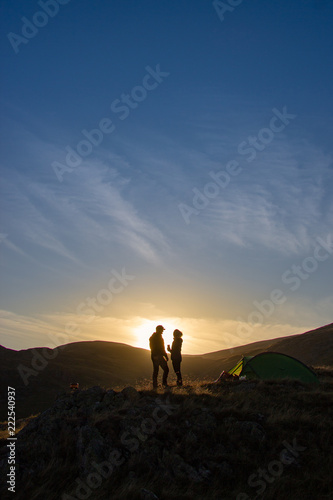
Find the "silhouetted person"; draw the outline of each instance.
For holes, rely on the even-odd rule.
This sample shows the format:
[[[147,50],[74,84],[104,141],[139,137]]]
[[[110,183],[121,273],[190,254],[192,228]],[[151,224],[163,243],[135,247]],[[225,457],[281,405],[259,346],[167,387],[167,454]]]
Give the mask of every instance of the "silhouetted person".
[[[174,339],[170,350],[170,345],[167,346],[168,351],[171,353],[171,358],[174,370],[177,376],[177,385],[180,386],[182,385],[182,380],[181,371],[180,367],[182,359],[181,352],[183,340],[181,337],[183,336],[182,332],[177,329],[173,332]]]
[[[169,369],[167,364],[168,356],[165,350],[164,341],[162,337],[163,332],[165,329],[162,325],[158,325],[155,332],[152,335],[149,340],[149,343],[151,351],[151,357],[153,364],[153,388],[157,388],[157,379],[160,366],[163,370],[163,378],[162,382],[163,386],[167,386],[167,380]]]

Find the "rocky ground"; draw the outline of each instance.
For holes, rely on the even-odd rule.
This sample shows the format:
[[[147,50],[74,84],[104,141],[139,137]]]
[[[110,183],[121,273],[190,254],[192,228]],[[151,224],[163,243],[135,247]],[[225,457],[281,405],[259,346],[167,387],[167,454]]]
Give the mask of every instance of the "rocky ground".
[[[51,407],[30,421],[19,433],[16,445],[16,494],[8,492],[7,486],[1,488],[2,497],[29,500],[118,499],[135,500],[194,499],[227,500],[270,499],[332,499],[332,431],[333,383],[327,381],[316,387],[303,385],[297,382],[248,382],[244,381],[157,391],[141,390],[126,386],[122,391],[106,390],[98,386],[82,391],[60,394]],[[2,440],[0,451],[1,484],[6,485],[7,461],[6,441]]]

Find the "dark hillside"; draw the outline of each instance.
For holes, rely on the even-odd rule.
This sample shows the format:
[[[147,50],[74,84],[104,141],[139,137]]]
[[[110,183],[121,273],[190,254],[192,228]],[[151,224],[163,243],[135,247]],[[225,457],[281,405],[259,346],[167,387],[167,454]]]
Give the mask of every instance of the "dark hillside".
[[[254,356],[262,352],[274,351],[289,355],[298,359],[304,363],[313,366],[333,366],[333,323],[325,326],[305,333],[253,343],[233,348],[202,355],[201,365],[197,370],[195,366],[195,357],[186,360],[190,367],[189,372],[203,378],[202,365],[204,366],[206,375],[216,378],[222,370],[229,370],[235,365],[242,356]]]
[[[219,385],[195,384],[156,393],[130,387],[117,392],[96,387],[70,394],[62,393],[50,408],[32,420],[19,432],[16,444],[17,467],[15,496],[6,490],[7,455],[6,440],[2,441],[0,451],[1,498],[23,500],[68,500],[79,499],[108,500],[247,500],[255,498],[266,500],[332,500],[333,436],[333,377],[329,380],[315,386],[294,381],[264,382],[225,382]]]
[[[97,341],[68,344],[55,349],[46,349],[40,348],[17,351],[2,348],[1,353],[2,366],[1,371],[1,395],[6,394],[8,384],[16,388],[17,398],[17,418],[25,417],[43,410],[52,404],[57,394],[67,388],[72,381],[79,382],[81,388],[90,387],[97,384],[103,386],[117,386],[135,382],[140,378],[150,376],[150,352],[119,343]]]

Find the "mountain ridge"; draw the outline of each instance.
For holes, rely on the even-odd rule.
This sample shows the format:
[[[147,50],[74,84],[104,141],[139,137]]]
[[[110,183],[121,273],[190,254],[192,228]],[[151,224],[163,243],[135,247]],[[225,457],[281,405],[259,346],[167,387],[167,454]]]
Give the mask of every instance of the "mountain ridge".
[[[81,389],[97,385],[104,387],[122,387],[150,380],[152,371],[150,351],[122,343],[94,340],[65,344],[54,349],[39,347],[17,351],[3,347],[0,349],[1,373],[0,386],[1,394],[6,394],[8,386],[15,387],[17,394],[17,418],[22,418],[46,409],[50,406],[59,392],[66,390],[71,382],[78,382]],[[186,376],[214,381],[222,370],[230,370],[243,355],[254,355],[271,350],[292,356],[311,366],[333,366],[333,323],[301,334],[261,341],[202,355],[183,355],[182,372]],[[172,381],[173,374],[171,368],[169,377]]]

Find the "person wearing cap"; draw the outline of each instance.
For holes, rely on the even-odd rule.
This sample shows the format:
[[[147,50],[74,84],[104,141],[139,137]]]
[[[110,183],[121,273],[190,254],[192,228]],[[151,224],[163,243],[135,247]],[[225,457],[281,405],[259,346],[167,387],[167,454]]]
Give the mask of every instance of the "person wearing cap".
[[[167,387],[167,380],[169,369],[167,362],[168,360],[168,356],[165,350],[164,341],[162,335],[165,329],[162,325],[158,325],[155,332],[151,336],[149,339],[149,343],[151,351],[151,357],[153,364],[153,388],[158,388],[157,379],[160,366],[163,371],[163,377],[162,382],[163,386]]]
[[[183,334],[179,329],[175,329],[173,333],[174,340],[170,349],[170,345],[167,346],[168,351],[171,353],[171,357],[172,363],[175,373],[177,377],[177,386],[182,386],[182,378],[181,371],[180,367],[182,359],[181,351],[182,347],[183,339],[181,338]]]

